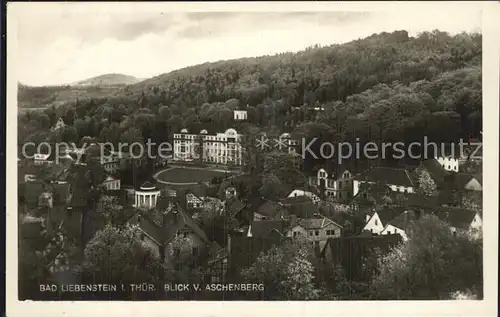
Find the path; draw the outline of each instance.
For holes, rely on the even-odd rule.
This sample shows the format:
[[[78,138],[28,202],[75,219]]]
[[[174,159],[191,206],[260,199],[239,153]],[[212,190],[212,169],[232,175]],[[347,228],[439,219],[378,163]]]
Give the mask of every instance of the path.
[[[161,180],[157,177],[162,173],[172,169],[181,169],[202,170],[207,170],[216,172],[227,173],[231,173],[231,176],[227,177],[227,179],[228,179],[244,174],[242,173],[237,173],[229,171],[225,169],[216,168],[208,167],[193,167],[178,165],[171,166],[167,168],[155,173],[153,176],[153,178],[156,182],[167,185],[196,185],[200,183],[198,182],[189,182],[185,183],[175,182],[170,182],[162,180]]]

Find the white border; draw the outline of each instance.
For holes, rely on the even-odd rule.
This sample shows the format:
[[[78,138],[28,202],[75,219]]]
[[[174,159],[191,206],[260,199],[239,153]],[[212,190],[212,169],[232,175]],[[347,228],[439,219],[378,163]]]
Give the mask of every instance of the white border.
[[[500,36],[500,5],[496,2],[352,2],[348,3],[328,2],[310,2],[306,2],[230,3],[137,3],[115,3],[111,2],[93,3],[7,3],[7,28],[8,32],[7,47],[7,141],[6,156],[8,184],[17,184],[16,158],[8,153],[17,153],[17,83],[15,70],[17,37],[16,30],[16,14],[24,10],[33,10],[34,14],[39,14],[56,7],[64,6],[84,12],[111,10],[122,12],[132,10],[136,12],[162,9],[168,11],[349,11],[422,10],[428,8],[447,10],[458,6],[469,7],[473,10],[483,9],[482,29],[483,39],[483,110],[487,113],[483,114],[484,172],[484,287],[484,301],[392,301],[378,302],[374,301],[304,302],[140,302],[47,302],[17,301],[17,186],[7,186],[7,213],[6,217],[7,233],[6,293],[7,316],[59,316],[65,314],[72,316],[83,316],[94,315],[144,316],[181,314],[187,316],[272,316],[276,315],[297,316],[365,315],[376,316],[496,316],[497,283],[498,217],[498,162],[499,76],[500,60],[498,40]]]

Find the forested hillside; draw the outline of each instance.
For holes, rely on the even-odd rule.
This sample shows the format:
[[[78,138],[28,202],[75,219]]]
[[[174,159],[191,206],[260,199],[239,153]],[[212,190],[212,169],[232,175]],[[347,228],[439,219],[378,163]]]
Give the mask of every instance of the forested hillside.
[[[439,31],[427,32],[411,38],[406,31],[379,34],[345,44],[322,47],[312,47],[301,52],[217,62],[189,67],[143,81],[109,93],[105,98],[94,93],[79,92],[77,101],[69,100],[64,106],[47,108],[43,113],[30,113],[20,118],[20,140],[39,139],[60,116],[73,125],[57,137],[76,142],[85,136],[113,142],[152,138],[157,141],[168,140],[170,134],[184,127],[194,131],[204,128],[214,131],[234,126],[232,110],[243,107],[248,110],[250,123],[268,131],[295,131],[310,135],[320,134],[332,139],[361,138],[408,141],[420,139],[425,135],[434,140],[456,140],[461,137],[477,137],[481,129],[482,111],[481,70],[482,38],[480,34],[461,34],[453,36]],[[26,104],[26,91],[20,97]],[[314,108],[325,108],[315,112]]]
[[[86,79],[73,84],[70,86],[105,86],[124,85],[128,85],[137,83],[141,81],[141,79],[132,76],[121,74],[112,73],[110,74],[106,74]]]

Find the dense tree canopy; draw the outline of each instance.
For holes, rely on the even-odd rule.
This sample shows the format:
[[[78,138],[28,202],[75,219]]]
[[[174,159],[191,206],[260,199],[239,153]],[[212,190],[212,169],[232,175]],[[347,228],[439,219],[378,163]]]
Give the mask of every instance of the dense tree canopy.
[[[409,232],[409,240],[379,259],[379,273],[374,277],[370,287],[373,297],[377,299],[451,299],[454,292],[471,292],[481,298],[482,294],[483,277],[482,262],[482,238],[474,239],[465,234],[452,234],[447,224],[443,223],[435,216],[426,216],[414,224]]]
[[[233,121],[231,111],[240,107],[248,110],[248,121],[264,130],[291,130],[303,124],[322,124],[326,130],[323,137],[335,140],[344,139],[409,141],[420,140],[425,136],[436,141],[450,141],[469,136],[479,136],[482,121],[481,78],[481,35],[464,33],[453,36],[436,30],[411,37],[404,31],[376,34],[366,38],[339,45],[312,47],[301,52],[217,62],[194,66],[167,73],[127,87],[108,87],[106,91],[93,88],[51,87],[42,88],[20,87],[19,99],[22,106],[36,108],[46,107],[41,111],[27,111],[20,116],[19,142],[33,141],[37,143],[46,140],[50,129],[60,116],[69,124],[74,124],[72,130],[56,132],[65,142],[86,136],[112,142],[130,142],[151,139],[157,142],[170,140],[172,133],[184,128],[197,132],[202,129],[221,131],[229,127],[241,128],[241,124]],[[318,131],[311,130],[312,135],[317,136]],[[73,89],[79,91],[75,94],[68,93]]]

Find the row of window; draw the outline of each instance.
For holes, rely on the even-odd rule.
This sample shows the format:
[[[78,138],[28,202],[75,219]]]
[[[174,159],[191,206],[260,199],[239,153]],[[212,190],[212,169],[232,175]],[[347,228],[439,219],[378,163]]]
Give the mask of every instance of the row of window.
[[[319,236],[319,230],[309,230],[309,236]],[[335,230],[326,230],[326,234],[329,236],[334,236],[335,234]],[[295,235],[295,233],[299,233],[298,232],[294,232],[294,237],[298,235]]]
[[[174,136],[174,143],[184,142],[182,141],[184,140],[198,140],[199,137],[196,135],[180,135],[178,136]],[[221,137],[209,136],[205,136],[204,135],[203,140],[218,141],[234,141],[234,138],[228,137]]]
[[[112,181],[114,182],[110,182],[106,183],[106,188],[109,190],[116,190],[120,189],[120,182],[118,181]]]

